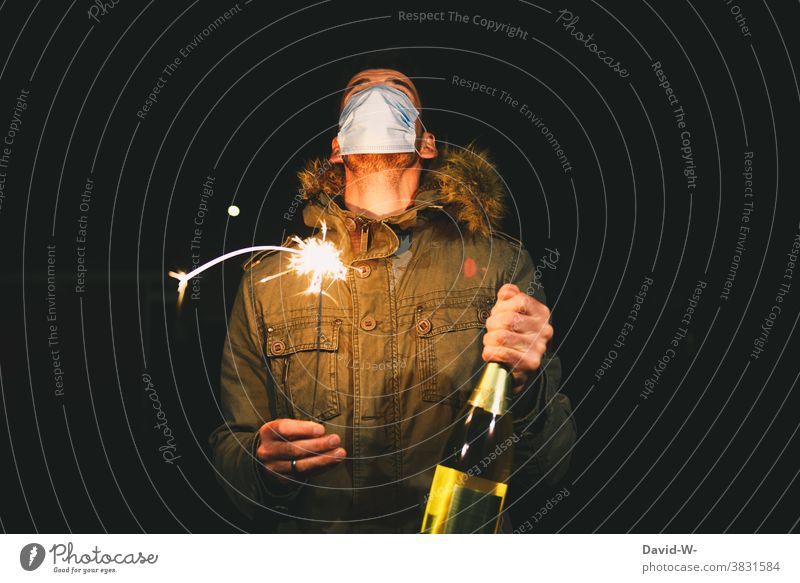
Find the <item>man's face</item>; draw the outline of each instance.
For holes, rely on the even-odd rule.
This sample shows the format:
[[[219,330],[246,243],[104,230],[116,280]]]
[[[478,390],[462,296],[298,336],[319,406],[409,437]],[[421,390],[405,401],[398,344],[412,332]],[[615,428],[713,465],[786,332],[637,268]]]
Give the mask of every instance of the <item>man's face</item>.
[[[419,117],[416,122],[416,132],[419,143],[418,152],[408,153],[373,154],[351,154],[343,157],[339,155],[338,138],[333,139],[331,162],[344,162],[349,169],[360,172],[366,171],[371,172],[394,168],[407,168],[417,163],[420,158],[432,158],[436,156],[436,150],[433,135],[425,132]],[[421,110],[421,100],[413,81],[400,71],[389,69],[366,69],[353,76],[348,83],[343,93],[340,105],[340,112],[353,95],[370,87],[380,84],[387,85],[406,94],[417,109]]]

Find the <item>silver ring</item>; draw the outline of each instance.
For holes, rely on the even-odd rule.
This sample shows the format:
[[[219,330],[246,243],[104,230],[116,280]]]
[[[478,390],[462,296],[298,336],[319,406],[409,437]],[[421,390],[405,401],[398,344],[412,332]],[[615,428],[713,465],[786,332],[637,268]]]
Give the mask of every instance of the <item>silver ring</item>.
[[[297,465],[297,461],[294,457],[291,460],[291,471],[294,476],[298,476]]]

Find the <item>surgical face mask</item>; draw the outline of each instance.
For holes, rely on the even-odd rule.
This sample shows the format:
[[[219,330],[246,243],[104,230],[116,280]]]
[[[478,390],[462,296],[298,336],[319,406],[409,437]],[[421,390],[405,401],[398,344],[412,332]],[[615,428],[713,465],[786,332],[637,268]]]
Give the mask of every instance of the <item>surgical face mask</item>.
[[[386,85],[375,85],[351,95],[340,115],[338,139],[341,155],[372,153],[395,153],[414,152],[416,139],[415,122],[419,114],[414,105],[405,93]]]

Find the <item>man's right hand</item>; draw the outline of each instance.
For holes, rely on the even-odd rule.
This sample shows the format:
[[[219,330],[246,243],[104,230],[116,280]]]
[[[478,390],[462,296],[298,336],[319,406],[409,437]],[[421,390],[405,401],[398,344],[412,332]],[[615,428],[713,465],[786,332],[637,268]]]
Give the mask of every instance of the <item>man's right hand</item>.
[[[271,421],[261,426],[259,430],[260,443],[255,455],[265,469],[264,474],[267,480],[284,488],[291,484],[303,480],[310,475],[324,468],[340,463],[346,455],[346,451],[340,447],[341,439],[337,434],[325,434],[325,426],[314,422],[283,418]],[[292,459],[296,459],[295,474],[292,470]]]

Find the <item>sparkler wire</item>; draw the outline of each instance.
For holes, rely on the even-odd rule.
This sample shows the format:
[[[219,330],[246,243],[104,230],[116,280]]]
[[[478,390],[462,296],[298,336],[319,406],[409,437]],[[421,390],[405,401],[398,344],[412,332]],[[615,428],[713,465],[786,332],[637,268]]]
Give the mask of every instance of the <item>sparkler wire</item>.
[[[299,253],[300,250],[281,246],[255,246],[241,249],[227,253],[212,260],[200,266],[186,274],[177,278],[182,280],[187,281],[203,271],[234,256],[256,251],[267,251],[271,250],[280,251],[284,251],[294,253]]]
[[[314,386],[312,396],[312,405],[310,415],[313,419],[315,415],[315,407],[319,377],[321,349],[321,326],[322,304],[322,289],[318,293],[318,300],[316,324],[316,363],[314,379]]]

